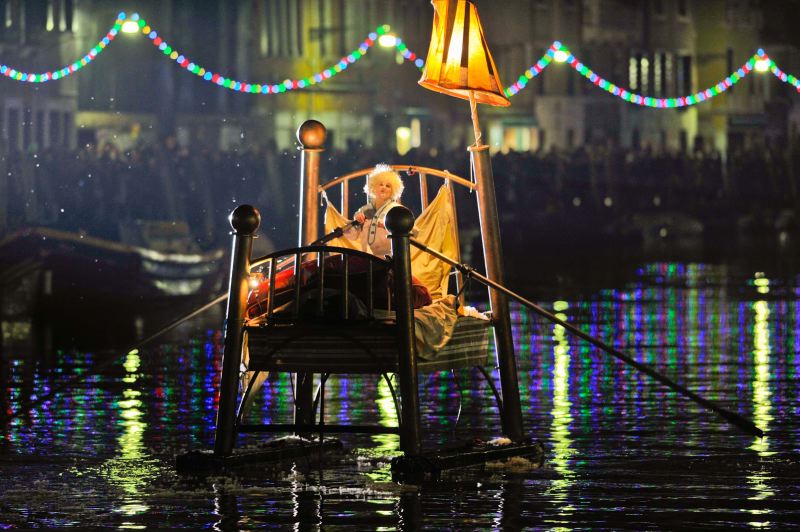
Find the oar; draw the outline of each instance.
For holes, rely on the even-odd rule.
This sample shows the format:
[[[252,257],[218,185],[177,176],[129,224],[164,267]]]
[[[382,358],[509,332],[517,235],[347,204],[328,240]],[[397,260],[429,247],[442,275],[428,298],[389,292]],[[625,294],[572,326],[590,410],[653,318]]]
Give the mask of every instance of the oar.
[[[359,227],[363,224],[355,220],[349,222],[343,226],[335,229],[329,233],[321,237],[310,244],[310,246],[314,246],[323,245],[332,240],[343,236],[344,232],[353,227]]]
[[[224,301],[228,298],[228,293],[226,292],[217,296],[212,300],[193,310],[187,314],[173,321],[156,332],[141,340],[135,344],[123,350],[122,354],[126,355],[139,349],[161,335],[173,329],[183,323],[197,316],[216,305]],[[53,387],[45,394],[38,396],[37,400],[26,405],[28,408],[37,406],[48,400],[54,395],[70,385],[79,381],[84,375],[76,375],[70,379]],[[117,361],[123,355],[119,355],[108,359],[94,367],[94,370],[99,370]],[[4,420],[12,419],[20,415],[22,410],[8,414],[0,413],[0,420]]]
[[[411,238],[410,243],[416,247],[430,254],[461,271],[463,275],[473,277],[480,282],[497,290],[513,298],[545,318],[563,327],[567,330],[638,370],[650,376],[659,382],[706,408],[715,412],[729,422],[747,433],[757,437],[763,437],[763,431],[748,419],[722,407],[677,383],[645,364],[638,362],[626,354],[564,321],[541,307],[477,272],[467,264],[460,264],[448,257]]]
[[[228,293],[226,292],[217,296],[212,300],[201,306],[193,310],[187,314],[175,320],[144,339],[137,342],[137,344],[124,351],[125,354],[129,353],[140,348],[156,338],[185,322],[201,314],[207,310],[228,299]]]

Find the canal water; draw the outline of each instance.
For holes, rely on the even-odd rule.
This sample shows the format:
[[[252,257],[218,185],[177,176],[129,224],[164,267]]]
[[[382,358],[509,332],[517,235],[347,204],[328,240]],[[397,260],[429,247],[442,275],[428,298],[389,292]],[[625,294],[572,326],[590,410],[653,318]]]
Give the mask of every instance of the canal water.
[[[3,415],[0,450],[0,527],[178,527],[229,530],[264,528],[389,530],[440,529],[569,529],[729,528],[782,529],[800,526],[800,399],[799,272],[795,262],[757,254],[734,259],[681,261],[656,259],[585,266],[609,269],[602,282],[560,288],[556,282],[525,286],[525,293],[546,308],[724,407],[749,418],[767,433],[764,438],[749,437],[709,412],[516,305],[512,309],[526,432],[547,446],[544,466],[520,459],[448,472],[438,484],[400,485],[390,481],[389,460],[398,453],[396,435],[344,437],[345,451],[322,459],[249,467],[220,476],[180,476],[174,470],[174,456],[189,449],[211,449],[221,355],[220,315],[189,323],[162,340],[132,353],[60,351],[50,356],[10,349],[3,350],[0,397]],[[499,436],[499,418],[487,386],[475,371],[422,377],[423,432],[428,445]],[[329,421],[394,423],[395,413],[389,389],[375,378],[333,378],[328,381],[326,410]],[[290,419],[292,388],[287,376],[271,376],[255,405],[254,420]],[[249,436],[240,443],[255,444],[258,439]]]

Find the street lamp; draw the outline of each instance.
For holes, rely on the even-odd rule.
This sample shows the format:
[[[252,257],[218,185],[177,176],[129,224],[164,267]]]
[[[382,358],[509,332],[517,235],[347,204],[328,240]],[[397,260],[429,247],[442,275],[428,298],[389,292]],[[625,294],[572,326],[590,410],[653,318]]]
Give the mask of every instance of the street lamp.
[[[768,71],[770,67],[770,63],[769,59],[763,58],[762,59],[758,59],[755,64],[755,70],[759,72],[766,72]]]
[[[559,49],[554,52],[553,58],[555,62],[561,63],[566,62],[569,56],[569,53],[563,49]]]
[[[378,44],[383,47],[388,48],[392,48],[396,46],[397,42],[397,38],[394,34],[388,33],[383,33],[378,39]]]
[[[139,26],[137,22],[133,20],[127,20],[122,23],[121,30],[122,32],[131,34],[138,33],[140,30]]]

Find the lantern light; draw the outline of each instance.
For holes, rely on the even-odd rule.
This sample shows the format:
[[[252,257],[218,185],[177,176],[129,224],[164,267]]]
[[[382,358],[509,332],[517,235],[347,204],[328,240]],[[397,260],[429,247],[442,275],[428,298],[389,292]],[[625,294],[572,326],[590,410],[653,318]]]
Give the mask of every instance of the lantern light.
[[[505,94],[487,44],[475,6],[467,0],[432,0],[434,11],[433,27],[429,50],[423,73],[419,84],[431,90],[459,98],[496,106],[509,106],[510,102]]]
[[[499,78],[495,64],[491,56],[475,6],[468,0],[432,0],[434,11],[433,27],[428,54],[422,76],[418,83],[428,89],[462,99],[469,100],[476,147],[482,146],[482,137],[477,114],[477,103],[506,107],[510,105]]]

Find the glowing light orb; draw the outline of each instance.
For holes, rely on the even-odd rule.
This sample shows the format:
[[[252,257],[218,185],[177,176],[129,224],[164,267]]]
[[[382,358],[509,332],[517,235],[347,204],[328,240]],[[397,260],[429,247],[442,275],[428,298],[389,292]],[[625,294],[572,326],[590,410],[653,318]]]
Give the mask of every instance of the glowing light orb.
[[[569,53],[563,50],[556,50],[553,57],[555,61],[561,63],[566,62],[569,56]]]
[[[125,33],[138,33],[140,29],[138,23],[132,20],[128,20],[123,23],[121,27],[121,31]]]
[[[397,39],[395,35],[389,34],[383,34],[378,38],[378,42],[380,46],[384,47],[389,48],[395,47],[397,43]]]

